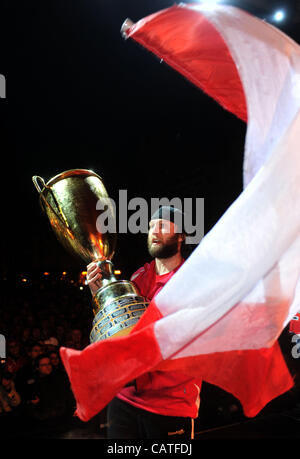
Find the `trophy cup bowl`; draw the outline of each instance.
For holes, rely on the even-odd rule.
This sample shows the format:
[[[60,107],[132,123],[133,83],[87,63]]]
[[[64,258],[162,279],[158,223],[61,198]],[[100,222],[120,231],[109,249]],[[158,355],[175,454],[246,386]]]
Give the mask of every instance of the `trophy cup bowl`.
[[[46,184],[42,177],[33,175],[32,180],[40,196],[40,204],[48,218],[51,226],[57,238],[69,253],[81,258],[86,265],[93,261],[97,261],[102,273],[102,285],[93,296],[92,303],[94,316],[90,338],[91,343],[111,337],[123,336],[129,334],[145,310],[148,304],[132,282],[125,280],[117,280],[114,275],[113,265],[111,260],[115,252],[117,234],[100,227],[97,220],[104,208],[114,220],[114,208],[100,176],[91,170],[81,169],[73,169],[61,173],[51,178]],[[99,199],[102,205],[98,207]]]

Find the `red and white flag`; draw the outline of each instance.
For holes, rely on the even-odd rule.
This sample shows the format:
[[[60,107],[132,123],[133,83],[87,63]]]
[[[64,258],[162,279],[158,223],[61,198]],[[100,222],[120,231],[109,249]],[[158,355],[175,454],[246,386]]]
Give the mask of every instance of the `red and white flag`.
[[[244,156],[244,190],[173,277],[157,295],[130,335],[126,337],[108,339],[91,345],[82,351],[61,348],[61,356],[69,376],[77,404],[77,413],[81,420],[88,420],[102,409],[127,382],[150,370],[178,370],[216,385],[236,396],[240,401],[246,416],[255,416],[269,401],[290,389],[294,384],[281,353],[277,340],[283,329],[299,309],[300,289],[300,157],[300,47],[276,28],[235,7],[218,5],[210,9],[203,5],[187,4],[169,8],[145,18],[123,31],[126,35],[141,44],[194,83],[228,110],[247,122],[247,131]]]

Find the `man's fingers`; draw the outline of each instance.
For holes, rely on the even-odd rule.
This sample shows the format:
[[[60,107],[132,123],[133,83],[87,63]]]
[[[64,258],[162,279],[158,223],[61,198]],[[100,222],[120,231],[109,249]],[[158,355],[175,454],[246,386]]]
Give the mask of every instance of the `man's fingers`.
[[[91,262],[91,263],[87,265],[87,270],[89,271],[93,270],[98,266],[96,262]]]
[[[89,263],[87,266],[88,269],[92,267],[97,263],[93,261],[94,262]]]
[[[97,262],[91,262],[87,267],[87,272],[85,284],[88,285],[93,295],[101,286],[101,284],[102,274]]]
[[[87,275],[90,276],[96,273],[96,272],[100,273],[101,271],[97,264],[95,264],[87,268]]]
[[[97,275],[92,276],[88,276],[87,279],[87,283],[90,284],[96,282],[96,281],[101,279],[102,277],[100,273],[95,274]]]
[[[97,266],[98,267],[100,263],[101,262],[93,261],[87,265],[87,269],[92,269]]]

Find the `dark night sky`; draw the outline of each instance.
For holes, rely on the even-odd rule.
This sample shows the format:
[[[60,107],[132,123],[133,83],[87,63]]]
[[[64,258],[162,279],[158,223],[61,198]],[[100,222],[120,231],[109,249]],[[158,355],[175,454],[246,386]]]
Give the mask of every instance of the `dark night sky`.
[[[2,228],[1,237],[1,273],[37,270],[85,267],[64,251],[53,235],[48,222],[41,212],[31,177],[36,174],[48,179],[64,170],[76,168],[92,169],[102,176],[109,195],[117,200],[119,189],[128,189],[128,197],[205,197],[205,232],[209,230],[242,191],[242,159],[246,126],[174,71],[133,41],[122,39],[119,28],[128,16],[135,22],[145,16],[172,5],[172,0],[80,0],[23,1],[3,0],[1,8],[1,46],[0,73],[6,77],[7,98],[0,100],[1,129],[0,134],[2,167],[1,182]],[[127,274],[141,265],[147,257],[145,235],[127,235],[119,238],[114,262]],[[300,23],[295,21],[298,1],[283,2],[290,5],[290,17],[278,26],[300,44],[299,33]],[[260,2],[261,8],[256,10],[241,0],[229,2],[265,18],[281,2],[271,1]]]

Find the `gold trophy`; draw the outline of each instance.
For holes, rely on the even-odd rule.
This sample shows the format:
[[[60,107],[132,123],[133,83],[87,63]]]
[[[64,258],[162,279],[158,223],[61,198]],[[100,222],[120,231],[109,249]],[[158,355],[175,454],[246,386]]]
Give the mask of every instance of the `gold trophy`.
[[[93,296],[92,304],[94,316],[90,338],[91,343],[111,337],[127,335],[135,325],[145,310],[148,304],[132,282],[125,280],[117,280],[114,275],[113,265],[111,261],[115,251],[117,233],[109,232],[105,229],[99,228],[98,218],[104,208],[109,212],[111,217],[115,219],[114,208],[109,198],[100,176],[93,171],[82,169],[73,169],[61,173],[52,178],[46,183],[43,178],[36,176],[31,177],[40,196],[40,203],[49,220],[53,230],[58,239],[66,249],[74,255],[79,256],[87,265],[92,261],[98,261],[102,276],[102,286]]]

